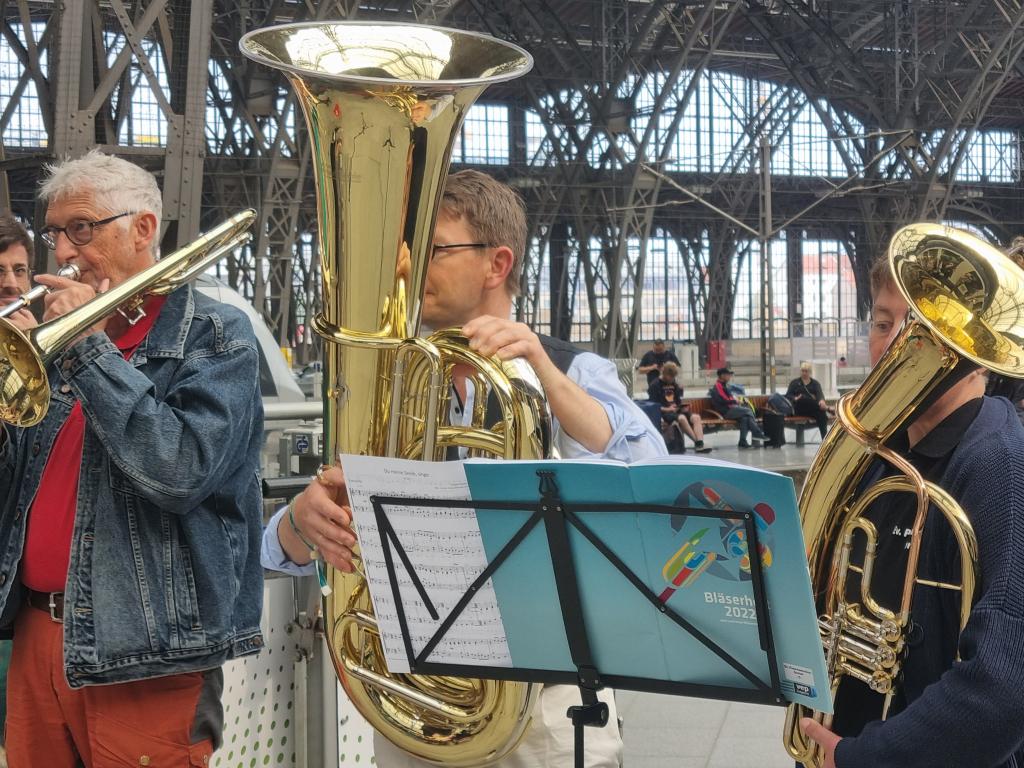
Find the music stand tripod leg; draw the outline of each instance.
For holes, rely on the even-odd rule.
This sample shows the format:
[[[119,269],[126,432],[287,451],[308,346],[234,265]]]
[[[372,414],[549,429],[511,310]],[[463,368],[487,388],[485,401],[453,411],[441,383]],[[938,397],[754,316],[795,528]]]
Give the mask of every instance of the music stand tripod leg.
[[[577,668],[577,680],[581,695],[581,705],[569,707],[567,713],[574,727],[575,768],[584,768],[584,728],[590,726],[604,727],[609,721],[609,709],[607,704],[598,700],[596,692],[603,687],[599,672],[594,665],[582,611],[577,577],[574,565],[564,505],[561,501],[554,470],[538,470],[540,502],[540,511],[543,515],[557,588],[571,656]]]
[[[609,709],[607,704],[599,700],[596,695],[598,680],[596,670],[592,670],[593,675],[588,675],[586,670],[580,670],[581,675],[579,685],[582,703],[568,708],[567,713],[574,727],[574,762],[575,768],[584,768],[585,764],[584,731],[585,727],[605,727],[609,720]]]

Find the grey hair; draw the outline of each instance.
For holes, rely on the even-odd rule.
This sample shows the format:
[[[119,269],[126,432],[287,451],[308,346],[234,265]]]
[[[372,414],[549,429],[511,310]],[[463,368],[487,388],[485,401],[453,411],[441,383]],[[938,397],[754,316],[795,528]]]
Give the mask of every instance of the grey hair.
[[[150,212],[155,215],[157,222],[156,232],[159,233],[162,214],[162,196],[155,177],[149,172],[137,165],[94,148],[81,157],[46,166],[48,176],[40,185],[39,197],[48,202],[59,201],[74,194],[91,193],[96,206],[109,211],[111,215],[129,211],[138,213]],[[152,249],[154,256],[158,255],[159,237],[153,239]],[[116,222],[127,229],[128,223],[120,220]]]

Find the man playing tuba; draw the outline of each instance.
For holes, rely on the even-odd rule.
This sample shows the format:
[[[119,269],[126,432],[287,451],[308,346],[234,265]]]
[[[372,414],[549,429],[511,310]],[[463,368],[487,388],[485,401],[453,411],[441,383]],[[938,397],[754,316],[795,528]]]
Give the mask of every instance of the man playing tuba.
[[[898,449],[924,477],[946,490],[966,510],[978,539],[980,580],[968,623],[959,634],[959,592],[916,585],[906,654],[896,694],[886,720],[880,720],[882,696],[851,677],[841,679],[832,731],[809,719],[802,720],[803,731],[826,750],[826,768],[957,766],[976,768],[1009,768],[1024,765],[1024,707],[1020,706],[1024,677],[1024,429],[1007,399],[985,397],[985,372],[980,367],[956,383],[910,424]],[[874,502],[866,514],[878,528],[879,538],[872,581],[874,597],[885,607],[897,610],[914,520],[914,496],[906,493],[887,493]],[[872,269],[871,362],[876,366],[908,315],[908,306],[896,285],[887,260],[882,260]],[[959,554],[949,527],[933,507],[923,529],[918,579],[955,584],[959,577]],[[866,474],[862,489],[896,471],[878,459]],[[847,581],[848,599],[860,603],[858,576],[851,572]],[[862,563],[863,547],[850,558],[855,565]]]
[[[433,237],[433,255],[427,273],[422,319],[432,330],[460,325],[473,351],[506,359],[523,357],[532,365],[544,387],[554,419],[554,438],[563,458],[607,457],[628,462],[666,454],[664,442],[645,414],[628,397],[611,362],[560,341],[535,334],[526,325],[508,320],[519,285],[526,245],[527,227],[523,202],[513,190],[480,172],[466,170],[448,177]],[[292,504],[294,526],[283,509],[271,521],[264,536],[263,561],[266,567],[296,574],[310,572],[310,542],[333,567],[351,571],[351,548],[355,543],[341,469],[335,467],[323,473],[330,486],[314,481]],[[508,757],[497,764],[503,768],[547,766],[561,768],[573,762],[572,726],[565,714],[569,706],[581,703],[576,686],[545,686],[522,744]],[[598,694],[611,708],[608,726],[587,730],[586,766],[618,767],[621,747],[611,690]],[[378,734],[374,744],[376,764],[385,767],[429,765],[400,751]],[[473,410],[467,396],[465,376],[455,376],[451,421],[458,423]]]

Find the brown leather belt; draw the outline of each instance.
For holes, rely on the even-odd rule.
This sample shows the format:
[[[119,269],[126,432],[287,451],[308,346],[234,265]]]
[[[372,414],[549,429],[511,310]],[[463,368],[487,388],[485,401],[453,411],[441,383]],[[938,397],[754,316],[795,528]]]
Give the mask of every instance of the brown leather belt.
[[[27,589],[27,601],[30,606],[37,609],[48,613],[53,621],[62,623],[64,611],[64,594],[59,592],[48,593]]]

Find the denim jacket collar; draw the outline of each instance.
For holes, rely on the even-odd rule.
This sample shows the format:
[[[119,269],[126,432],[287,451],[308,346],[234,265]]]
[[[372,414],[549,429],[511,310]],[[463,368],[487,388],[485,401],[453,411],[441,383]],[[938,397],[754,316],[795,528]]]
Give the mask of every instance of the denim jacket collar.
[[[132,363],[137,367],[146,363],[149,357],[160,358],[176,358],[180,359],[184,357],[186,338],[195,314],[195,303],[194,290],[189,283],[176,289],[168,295],[160,314],[153,327],[136,349],[131,359]]]

